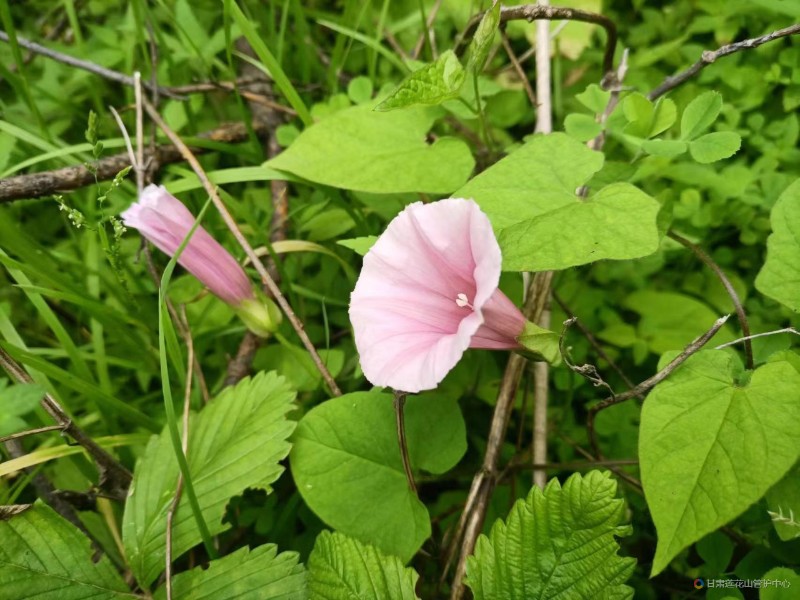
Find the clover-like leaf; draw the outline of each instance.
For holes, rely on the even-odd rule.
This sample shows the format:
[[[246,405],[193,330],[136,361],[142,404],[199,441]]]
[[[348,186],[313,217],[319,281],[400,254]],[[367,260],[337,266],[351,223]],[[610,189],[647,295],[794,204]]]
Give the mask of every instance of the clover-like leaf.
[[[696,139],[689,142],[689,150],[691,155],[697,162],[705,164],[719,161],[734,155],[739,149],[741,145],[741,137],[738,133],[727,131],[722,132],[714,132],[703,135]]]
[[[715,121],[721,110],[722,106],[722,96],[718,92],[712,91],[708,91],[694,98],[685,109],[681,121],[681,140],[688,141],[694,139],[710,126]]]

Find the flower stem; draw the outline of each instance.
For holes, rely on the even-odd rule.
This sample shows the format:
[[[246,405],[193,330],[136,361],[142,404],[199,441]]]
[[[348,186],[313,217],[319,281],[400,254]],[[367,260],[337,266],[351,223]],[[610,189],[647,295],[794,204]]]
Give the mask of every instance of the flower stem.
[[[417,490],[410,464],[405,430],[404,409],[406,398],[406,394],[402,392],[394,391],[394,405],[398,438],[402,461],[409,487],[415,495]]]

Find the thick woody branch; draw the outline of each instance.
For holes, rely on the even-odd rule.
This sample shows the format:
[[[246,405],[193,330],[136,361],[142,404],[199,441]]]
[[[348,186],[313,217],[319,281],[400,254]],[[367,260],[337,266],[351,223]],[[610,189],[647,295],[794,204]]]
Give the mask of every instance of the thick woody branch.
[[[94,185],[96,181],[112,180],[122,169],[132,165],[128,153],[122,153],[99,160],[96,164],[96,174],[82,164],[49,171],[20,175],[0,180],[0,203],[23,199],[33,199],[90,185]],[[230,123],[200,134],[196,138],[221,143],[238,143],[248,139],[247,127],[241,123]],[[145,164],[152,159],[160,166],[185,160],[175,145],[158,145],[155,152],[144,151]],[[257,135],[264,135],[268,129],[263,125],[253,124]],[[192,151],[197,155],[210,150],[196,147]]]
[[[678,87],[697,74],[703,69],[718,59],[743,50],[755,48],[771,41],[800,33],[800,24],[793,25],[765,35],[725,45],[714,51],[707,50],[702,53],[700,59],[689,68],[675,75],[668,77],[657,87],[648,94],[649,100],[655,100],[673,89]]]
[[[530,22],[537,20],[570,20],[590,23],[598,25],[604,28],[607,34],[606,47],[603,60],[603,69],[606,74],[613,73],[613,58],[618,36],[615,22],[603,15],[577,9],[555,6],[546,6],[534,4],[527,5],[502,7],[500,15],[500,24],[515,20],[526,20]],[[456,47],[456,53],[460,53],[475,30],[483,17],[484,13],[478,13],[470,20]]]

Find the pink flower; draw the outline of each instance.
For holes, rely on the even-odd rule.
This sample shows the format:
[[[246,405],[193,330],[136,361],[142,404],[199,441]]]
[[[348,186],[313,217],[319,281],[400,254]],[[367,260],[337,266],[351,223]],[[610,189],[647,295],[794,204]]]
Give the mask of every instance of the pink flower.
[[[280,313],[271,301],[255,292],[247,275],[238,262],[202,226],[198,226],[178,259],[178,263],[198,279],[215,295],[232,306],[250,329],[260,335],[268,335],[280,321]],[[195,218],[183,203],[169,193],[164,187],[150,184],[142,192],[138,201],[130,206],[121,216],[125,225],[139,230],[143,236],[164,253],[173,256],[195,223]]]
[[[467,348],[514,349],[522,348],[516,339],[523,331],[527,322],[520,311],[498,288],[501,266],[501,252],[488,218],[472,200],[446,199],[429,204],[415,203],[410,205],[393,220],[365,257],[362,270],[351,299],[349,312],[364,374],[372,384],[409,392],[435,388],[460,359]]]

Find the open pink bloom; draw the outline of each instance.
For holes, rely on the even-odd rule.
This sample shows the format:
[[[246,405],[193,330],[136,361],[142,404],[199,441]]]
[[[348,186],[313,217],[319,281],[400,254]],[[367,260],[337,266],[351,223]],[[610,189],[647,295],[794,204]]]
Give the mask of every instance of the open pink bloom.
[[[446,199],[429,204],[415,203],[410,205],[393,220],[365,257],[362,270],[351,299],[349,312],[364,374],[372,384],[409,392],[433,389],[457,363],[467,348],[516,349],[521,347],[515,338],[523,332],[526,320],[519,310],[498,288],[501,266],[501,252],[488,218],[471,199]]]
[[[236,307],[245,301],[256,299],[250,281],[240,264],[200,225],[195,231],[177,262],[204,284],[214,294],[227,303]],[[164,187],[151,184],[142,191],[138,201],[130,206],[121,216],[125,225],[139,230],[143,236],[164,253],[173,256],[195,223],[195,218],[183,203],[169,193]]]

